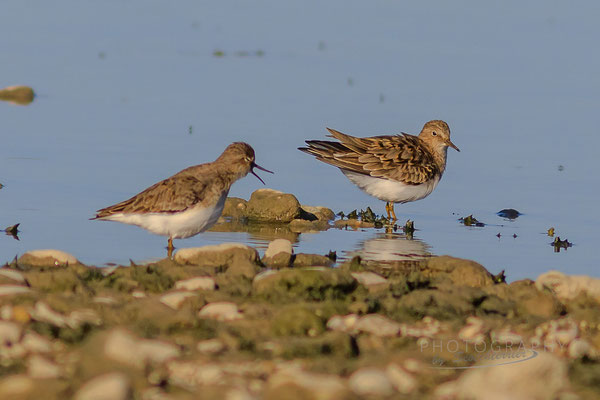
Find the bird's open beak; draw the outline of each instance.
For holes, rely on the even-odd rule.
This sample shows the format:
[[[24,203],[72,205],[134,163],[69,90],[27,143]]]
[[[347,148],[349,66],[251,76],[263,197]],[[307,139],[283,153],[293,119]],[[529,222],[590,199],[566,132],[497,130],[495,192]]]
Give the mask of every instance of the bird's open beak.
[[[448,146],[456,150],[456,151],[460,152],[460,149],[449,140],[446,143]]]
[[[254,168],[273,174],[273,172],[262,167],[253,162],[252,161],[250,172],[260,180],[263,184],[264,185],[266,185],[264,181],[254,172]]]

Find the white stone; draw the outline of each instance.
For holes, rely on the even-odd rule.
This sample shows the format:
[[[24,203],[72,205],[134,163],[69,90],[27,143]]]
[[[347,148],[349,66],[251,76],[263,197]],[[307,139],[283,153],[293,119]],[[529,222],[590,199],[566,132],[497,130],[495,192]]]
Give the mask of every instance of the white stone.
[[[270,276],[273,275],[277,274],[279,272],[276,270],[271,270],[267,269],[259,273],[255,276],[253,280],[253,284],[256,284],[257,282]]]
[[[186,263],[191,261],[195,259],[203,253],[208,252],[225,252],[232,249],[240,249],[256,251],[255,249],[249,246],[240,243],[232,242],[227,243],[222,243],[218,245],[211,245],[199,247],[189,248],[183,248],[177,251],[175,255],[175,261],[178,263]]]
[[[55,261],[55,265],[63,265],[70,264],[70,265],[78,263],[78,260],[72,255],[63,251],[52,249],[41,249],[39,250],[34,250],[26,252],[23,256],[28,255],[32,257],[40,259],[49,258],[53,259]]]
[[[111,331],[106,339],[104,346],[104,354],[109,358],[122,363],[138,367],[142,367],[149,363],[163,363],[180,356],[180,351],[178,347],[168,342],[158,340],[140,339],[124,329],[117,328]]]
[[[230,321],[237,320],[243,318],[242,314],[240,313],[236,304],[231,302],[214,302],[206,305],[200,310],[198,315],[202,318],[206,318],[215,319],[221,321]]]
[[[70,313],[66,323],[73,328],[76,328],[82,325],[87,324],[97,326],[101,325],[103,321],[99,314],[95,310],[89,309],[83,309],[79,310],[75,310]]]
[[[310,391],[315,400],[339,399],[350,398],[347,388],[343,380],[336,375],[321,374],[304,371],[298,368],[287,368],[276,372],[270,376],[267,383],[268,387],[273,388],[290,385],[296,385],[306,390]]]
[[[402,329],[402,325],[388,318],[378,314],[367,314],[359,319],[354,326],[354,328],[360,331],[370,333],[379,336],[397,336]]]
[[[355,272],[350,274],[361,284],[365,286],[370,286],[386,284],[387,283],[387,279],[379,275],[372,272]]]
[[[228,391],[225,396],[225,400],[256,400],[257,398],[251,394],[251,393],[244,389],[239,388],[235,388]]]
[[[327,323],[327,328],[331,330],[347,332],[351,332],[354,330],[355,326],[358,321],[360,317],[355,314],[350,314],[345,316],[335,315],[330,318]]]
[[[578,359],[583,357],[592,355],[593,349],[589,342],[583,339],[575,339],[569,343],[568,352],[568,356],[574,359]]]
[[[169,383],[186,388],[192,389],[197,386],[206,385],[213,385],[221,383],[224,377],[224,373],[220,367],[214,364],[210,364],[193,362],[170,362],[167,367],[169,374]]]
[[[363,396],[389,396],[394,392],[393,387],[389,379],[385,373],[379,369],[367,367],[356,371],[348,378],[348,384],[352,391],[357,394]]]
[[[197,345],[197,350],[202,353],[207,354],[218,354],[226,350],[226,346],[221,340],[217,339],[210,339],[208,340],[200,341]]]
[[[33,355],[28,358],[27,363],[28,374],[31,378],[36,379],[52,379],[60,377],[60,367],[53,362],[41,356],[37,355]]]
[[[569,381],[566,364],[557,357],[545,352],[539,352],[536,357],[521,362],[517,362],[509,365],[469,369],[457,379],[454,395],[459,399],[482,400],[502,400],[509,399],[513,400],[552,399],[558,398],[559,393],[569,388]]]
[[[39,300],[35,305],[31,313],[33,319],[41,322],[45,322],[54,325],[58,327],[63,327],[67,326],[67,321],[66,317],[57,312],[53,310],[45,303]]]
[[[146,298],[147,296],[144,292],[140,291],[135,291],[131,293],[132,297],[139,299],[142,298]]]
[[[212,277],[196,277],[188,279],[179,281],[175,283],[175,289],[192,291],[199,290],[215,290],[216,286],[215,281]]]
[[[0,268],[0,275],[15,281],[19,283],[25,283],[25,279],[23,275],[20,273],[16,271],[6,268]]]
[[[266,251],[264,255],[266,258],[270,258],[280,253],[293,254],[293,250],[291,241],[285,239],[279,238],[281,239],[276,239],[270,242]]]
[[[32,390],[34,386],[34,380],[30,378],[25,375],[8,375],[0,380],[0,398],[5,399],[22,398]]]
[[[48,353],[52,351],[52,344],[49,340],[42,336],[36,333],[32,332],[27,332],[21,340],[21,344],[27,352],[32,353]]]
[[[101,268],[100,270],[101,274],[105,277],[112,275],[119,267],[118,265],[112,265],[114,266],[109,266]]]
[[[563,301],[572,299],[582,293],[586,294],[600,303],[600,279],[582,275],[566,275],[558,271],[549,271],[539,276],[535,283],[538,290],[543,290],[544,287],[551,289],[559,299]]]
[[[114,299],[114,298],[106,296],[97,296],[92,299],[92,301],[95,303],[100,304],[113,305],[118,304],[117,300]]]
[[[32,291],[28,287],[16,285],[0,285],[0,296],[11,295],[28,293]]]
[[[125,374],[118,372],[113,372],[107,374],[101,375],[87,382],[75,393],[74,400],[127,400],[132,398],[132,389],[129,380]]]
[[[417,387],[417,381],[415,377],[414,377],[404,369],[399,366],[395,364],[389,364],[386,369],[386,374],[389,380],[393,386],[399,393],[406,394],[412,393]]]
[[[21,330],[22,332],[21,326],[15,323],[6,321],[0,321],[0,346],[10,345],[18,343],[21,335]]]
[[[164,295],[160,297],[160,302],[165,305],[177,311],[185,301],[187,299],[191,297],[196,297],[197,295],[196,293],[184,292],[171,292]]]
[[[516,333],[511,331],[507,328],[491,332],[491,337],[492,343],[494,343],[511,346],[512,345],[519,345],[524,342],[522,336]]]

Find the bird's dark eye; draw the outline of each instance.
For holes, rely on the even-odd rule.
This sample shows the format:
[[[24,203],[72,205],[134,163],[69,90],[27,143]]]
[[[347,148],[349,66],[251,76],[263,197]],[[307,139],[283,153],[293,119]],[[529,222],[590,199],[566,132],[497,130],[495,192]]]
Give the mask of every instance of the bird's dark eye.
[[[438,134],[436,132],[432,132],[432,135],[435,136]]]

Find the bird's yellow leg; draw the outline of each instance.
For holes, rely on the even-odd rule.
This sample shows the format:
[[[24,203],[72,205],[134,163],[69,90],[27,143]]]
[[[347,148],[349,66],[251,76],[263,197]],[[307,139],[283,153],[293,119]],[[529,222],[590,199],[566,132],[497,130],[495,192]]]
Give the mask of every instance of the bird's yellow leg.
[[[388,202],[386,202],[385,209],[386,207],[387,216],[388,220],[391,220],[390,207],[390,203]]]
[[[386,209],[388,209],[388,218],[390,217],[390,213],[391,213],[392,221],[394,222],[397,220],[396,215],[394,209],[394,203],[392,202],[388,202],[386,205]],[[389,206],[389,210],[388,208]]]
[[[172,258],[172,255],[174,248],[173,244],[172,239],[173,238],[169,237],[168,242],[168,247],[167,245],[168,253],[168,258]]]

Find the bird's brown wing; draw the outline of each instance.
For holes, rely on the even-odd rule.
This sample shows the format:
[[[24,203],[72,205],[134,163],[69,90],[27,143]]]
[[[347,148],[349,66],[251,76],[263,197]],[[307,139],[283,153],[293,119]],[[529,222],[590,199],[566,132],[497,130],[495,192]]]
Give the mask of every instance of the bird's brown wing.
[[[175,175],[150,187],[133,197],[129,199],[108,207],[98,210],[96,217],[94,219],[106,217],[118,213],[172,213],[182,211],[194,205],[203,201],[206,197],[209,186],[206,182],[190,175]]]
[[[327,128],[332,136],[341,142],[313,140],[306,141],[308,147],[298,149],[313,155],[319,160],[335,166],[341,169],[367,175],[389,179],[415,185],[423,183],[431,179],[441,172],[430,152],[419,140],[416,136],[405,134],[390,136],[380,136],[364,138],[359,138],[344,134],[338,131]]]

